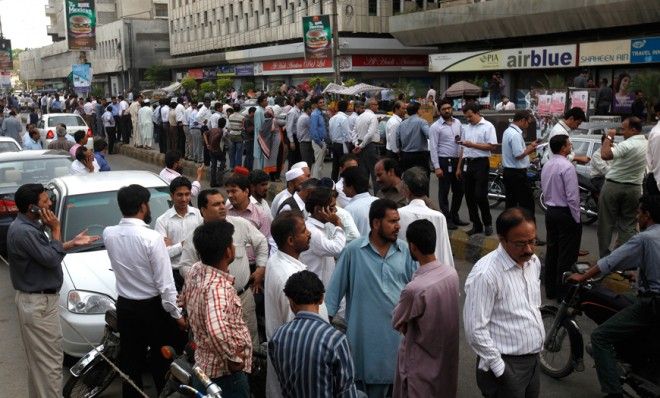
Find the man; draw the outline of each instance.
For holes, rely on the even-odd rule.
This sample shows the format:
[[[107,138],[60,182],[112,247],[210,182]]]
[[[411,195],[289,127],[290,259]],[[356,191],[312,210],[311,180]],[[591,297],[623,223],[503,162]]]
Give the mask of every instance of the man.
[[[119,360],[120,367],[141,390],[143,364],[146,360],[148,346],[155,350],[149,357],[152,376],[158,393],[163,389],[169,362],[157,353],[158,347],[182,342],[177,326],[181,329],[186,328],[186,322],[176,303],[177,292],[172,275],[170,259],[162,235],[147,227],[152,218],[149,205],[150,193],[145,187],[133,184],[120,189],[117,194],[117,201],[123,217],[118,225],[108,227],[104,230],[103,238],[115,277],[118,296],[116,307],[119,332],[121,336]],[[129,383],[123,382],[123,397],[138,397],[138,393]]]
[[[248,151],[252,150],[253,154],[254,168],[259,169],[263,169],[264,156],[262,152],[261,148],[257,141],[258,135],[265,120],[265,109],[268,104],[268,96],[262,93],[257,99],[257,105],[256,110],[254,116],[254,130],[253,137],[254,143],[253,148],[248,148]]]
[[[290,197],[300,189],[300,185],[306,180],[309,179],[310,174],[310,170],[306,162],[302,161],[293,165],[290,170],[285,173],[286,188],[277,194],[274,198],[271,204],[271,219],[275,218],[282,202]]]
[[[74,143],[73,143],[67,139],[67,133],[66,128],[61,125],[57,125],[55,129],[56,133],[56,139],[51,141],[48,146],[48,150],[60,150],[69,151],[73,147]]]
[[[378,183],[381,188],[376,194],[376,197],[393,200],[400,207],[406,206],[409,203],[403,191],[403,185],[401,179],[401,168],[397,160],[390,158],[383,158],[378,161],[375,166],[376,177]]]
[[[166,153],[165,158],[165,168],[158,174],[166,183],[170,184],[175,178],[180,177],[183,170],[183,166],[181,163],[181,154],[175,150],[171,150]],[[192,183],[191,193],[193,197],[196,197],[201,189],[201,185],[199,181],[203,180],[204,172],[204,166],[200,165],[196,171],[196,179]]]
[[[509,100],[508,96],[504,95],[501,98],[501,102],[497,103],[495,107],[495,110],[499,112],[500,111],[514,111],[515,109],[515,104],[509,101]]]
[[[634,94],[635,98],[631,106],[631,112],[632,116],[636,117],[643,122],[647,121],[647,109],[646,101],[644,97],[644,92],[641,90],[635,90]]]
[[[369,108],[364,111],[356,120],[353,134],[353,144],[354,146],[353,153],[357,154],[359,159],[359,167],[363,169],[371,178],[374,192],[377,192],[379,187],[376,180],[375,167],[378,157],[378,150],[375,143],[379,142],[380,138],[378,130],[378,119],[375,113],[378,111],[378,104],[377,99],[373,98],[368,101]]]
[[[107,106],[104,112],[101,117],[103,125],[104,133],[108,140],[109,146],[109,153],[112,154],[114,150],[114,145],[116,141],[116,123],[114,118],[112,114],[112,106]]]
[[[229,272],[230,265],[234,260],[236,250],[232,238],[234,231],[233,225],[225,221],[211,221],[200,226],[194,231],[193,240],[195,248],[199,255],[201,261],[193,265],[187,276],[188,280],[181,295],[181,303],[187,310],[191,327],[197,347],[195,351],[195,363],[222,391],[223,395],[230,397],[250,397],[247,373],[251,372],[252,352],[252,343],[249,331],[244,320],[242,304],[234,284],[235,279]]]
[[[124,144],[129,144],[131,133],[131,116],[128,109],[129,105],[123,96],[118,96],[119,104],[120,130],[120,138]]]
[[[627,242],[636,232],[636,223],[635,206],[642,194],[642,187],[646,166],[647,140],[641,132],[642,124],[641,120],[633,116],[624,120],[622,124],[622,130],[624,141],[613,147],[616,130],[610,128],[601,148],[601,158],[606,161],[611,160],[610,168],[605,177],[605,181],[600,193],[598,202],[598,231],[599,253],[601,258],[609,255],[613,232],[617,232],[617,246]]]
[[[402,101],[396,101],[393,106],[393,113],[386,123],[386,147],[387,155],[398,160],[399,154],[399,150],[397,142],[397,131],[402,121],[405,116],[406,110]]]
[[[502,152],[503,178],[506,195],[505,203],[507,208],[519,206],[528,209],[531,214],[535,214],[535,207],[533,194],[531,185],[527,177],[527,170],[530,164],[529,155],[536,151],[537,142],[533,141],[529,145],[525,145],[524,135],[526,130],[529,128],[531,115],[528,110],[519,110],[514,113],[513,121],[510,125],[504,132],[502,140]]]
[[[349,212],[353,218],[357,226],[359,231],[362,236],[367,236],[371,230],[371,225],[369,220],[370,208],[373,202],[379,199],[368,192],[368,174],[362,169],[358,167],[349,167],[342,174],[344,181],[344,192],[351,201],[346,205],[345,210]]]
[[[492,77],[488,83],[488,88],[491,102],[491,106],[493,106],[499,102],[504,92],[504,88],[506,87],[506,83],[500,72],[494,72]]]
[[[167,146],[168,150],[178,150],[178,134],[176,117],[175,108],[177,104],[173,99],[169,104],[170,112],[169,110],[168,117],[169,129],[165,132],[167,136]]]
[[[337,192],[337,205],[342,208],[345,208],[350,201],[350,197],[349,199],[344,192],[344,183],[343,172],[347,169],[351,167],[358,167],[358,157],[352,153],[348,153],[340,159],[339,166],[339,180],[336,182],[335,189]]]
[[[96,162],[99,166],[99,171],[103,172],[107,171],[111,171],[111,167],[106,159],[108,143],[104,138],[99,137],[95,140],[93,144],[94,152],[94,157]]]
[[[309,102],[303,102],[302,111],[296,122],[296,133],[300,148],[301,159],[309,165],[314,163],[314,156],[310,133],[310,116],[312,112],[312,104]]]
[[[83,175],[91,173],[99,172],[100,166],[97,162],[94,155],[93,151],[88,149],[84,146],[80,146],[76,151],[75,155],[74,160],[71,164],[70,169],[70,175]]]
[[[307,213],[306,226],[311,233],[310,248],[300,254],[300,261],[307,265],[307,269],[317,275],[321,280],[324,286],[328,286],[330,279],[335,268],[335,258],[340,255],[346,244],[346,237],[342,223],[336,211],[336,199],[332,189],[325,187],[318,187],[311,191],[305,202],[305,208]]]
[[[300,147],[297,134],[297,121],[301,114],[305,102],[303,96],[299,94],[296,94],[293,100],[293,105],[287,114],[286,119],[286,136],[288,148],[288,157],[289,171],[293,165],[301,160]]]
[[[304,270],[295,273],[288,278],[284,287],[284,291],[295,318],[277,329],[269,343],[269,354],[280,385],[282,395],[288,397],[358,397],[354,376],[354,366],[346,336],[331,326],[319,315],[320,307],[323,303],[324,285],[314,273]]]
[[[451,230],[457,229],[457,226],[465,226],[469,224],[461,220],[458,214],[464,194],[464,185],[457,177],[459,154],[459,143],[461,135],[461,122],[452,116],[453,112],[452,102],[445,98],[440,103],[440,118],[429,127],[429,145],[431,161],[435,174],[438,179],[438,196],[440,209],[447,219],[447,227]],[[452,193],[451,208],[449,204],[448,197],[450,189]]]
[[[185,177],[180,176],[171,181],[169,188],[173,206],[157,218],[154,229],[164,237],[173,270],[174,281],[179,292],[183,285],[183,279],[179,271],[180,265],[179,263],[185,238],[192,233],[196,227],[202,223],[202,217],[199,210],[189,205],[191,197],[192,183]]]
[[[540,374],[538,354],[542,349],[545,336],[540,310],[541,301],[539,280],[541,269],[540,261],[534,253],[536,230],[534,219],[525,208],[509,208],[499,215],[496,221],[497,232],[500,242],[498,248],[480,259],[469,274],[465,285],[466,299],[463,316],[467,342],[478,356],[476,375],[477,384],[484,397],[534,398],[540,395]]]
[[[560,119],[553,127],[547,139],[549,140],[556,135],[560,134],[568,136],[571,131],[577,129],[582,122],[586,121],[586,116],[583,110],[579,107],[575,107],[570,109],[563,115],[563,119]],[[572,162],[574,161],[581,164],[587,164],[591,160],[585,155],[578,155],[577,157],[574,153],[570,153],[567,158]],[[546,149],[546,154],[551,155]]]
[[[169,114],[171,110],[169,105],[170,101],[166,98],[160,99],[160,108],[158,112],[161,120],[159,132],[159,146],[160,152],[165,154],[169,151],[174,151],[176,148],[168,146],[168,137],[170,130]]]
[[[227,132],[230,145],[230,166],[232,168],[243,165],[243,158],[245,135],[243,124],[245,117],[241,113],[240,104],[234,104],[232,108],[227,109],[228,114],[232,110],[227,119]]]
[[[137,135],[139,135],[139,143],[146,149],[151,150],[153,145],[154,124],[153,123],[154,112],[152,108],[149,100],[145,99],[142,106],[138,111],[137,116],[137,124],[136,141],[138,140]]]
[[[408,118],[402,121],[397,130],[396,136],[397,138],[397,147],[399,151],[401,162],[401,169],[406,170],[412,167],[420,167],[429,172],[429,160],[430,160],[428,147],[429,131],[428,123],[419,116],[420,104],[417,102],[410,102],[407,107]]]
[[[9,270],[13,288],[16,290],[15,301],[18,313],[18,322],[27,361],[27,372],[28,386],[26,395],[32,398],[61,397],[63,368],[62,333],[59,316],[59,291],[63,282],[63,272],[61,264],[67,251],[75,247],[87,245],[99,240],[99,236],[87,236],[85,230],[70,241],[62,242],[62,234],[60,222],[51,210],[52,203],[47,190],[40,184],[25,184],[18,188],[13,197],[19,213],[7,230],[7,246]],[[50,234],[46,235],[44,227],[50,228]]]
[[[181,153],[185,153],[186,145],[186,132],[185,134],[184,124],[188,123],[186,118],[185,111],[184,100],[181,96],[177,98],[177,104],[174,110],[175,114],[175,118],[177,129],[177,148]]]
[[[333,164],[332,166],[331,179],[336,182],[339,175],[339,166],[340,160],[347,151],[345,145],[347,143],[351,141],[351,133],[348,126],[348,117],[345,112],[347,111],[348,101],[342,100],[337,103],[337,113],[329,119],[329,132],[331,143],[331,148]]]
[[[566,158],[572,152],[572,144],[568,136],[559,134],[550,140],[550,148],[553,155],[543,168],[541,175],[542,189],[547,206],[546,217],[547,248],[545,262],[545,290],[547,299],[561,298],[562,276],[563,272],[570,270],[577,260],[580,245],[582,229],[579,204],[580,200],[577,174],[574,165]]]
[[[465,128],[460,142],[461,146],[456,174],[457,178],[464,180],[465,197],[469,213],[469,217],[473,227],[466,233],[470,236],[479,233],[483,233],[487,236],[492,235],[493,231],[488,196],[489,158],[497,143],[497,139],[495,127],[479,114],[479,108],[477,104],[472,103],[467,105],[462,109],[469,124]]]
[[[441,212],[429,208],[424,199],[429,188],[429,178],[422,169],[417,167],[404,171],[403,178],[403,192],[409,202],[408,205],[399,208],[400,223],[399,239],[403,239],[406,235],[408,226],[416,220],[423,219],[432,221],[435,228],[435,236],[437,236],[437,241],[434,245],[435,249],[435,258],[441,263],[454,267],[454,262],[447,226],[446,219]]]
[[[264,292],[266,332],[267,341],[270,341],[279,327],[292,320],[294,316],[287,299],[283,292],[284,287],[289,277],[297,272],[306,270],[306,265],[299,261],[300,254],[309,249],[311,234],[307,229],[302,215],[298,212],[287,211],[279,214],[273,222],[271,229],[272,235],[278,248],[277,252],[268,259]],[[269,359],[267,377],[267,397],[282,397],[281,391],[273,365]],[[327,312],[325,305],[321,304],[320,313],[321,318],[327,321]]]
[[[132,132],[130,136],[130,141],[132,141],[134,146],[140,148],[144,146],[142,142],[142,135],[139,130],[139,126],[138,115],[139,111],[142,106],[141,102],[143,100],[141,95],[138,95],[136,99],[132,102],[128,108],[128,113],[130,117]]]
[[[323,169],[326,147],[325,141],[327,137],[327,133],[325,121],[323,114],[325,107],[325,99],[320,96],[312,98],[312,106],[314,110],[310,116],[310,123],[309,132],[312,143],[312,147],[314,155],[314,162],[311,174],[313,178],[321,178],[321,174]]]
[[[69,152],[73,158],[75,158],[77,149],[82,146],[86,146],[88,139],[86,132],[82,130],[79,130],[75,132],[73,136],[75,143],[70,149]]]
[[[309,215],[306,210],[306,201],[312,191],[318,187],[319,180],[315,178],[310,178],[301,183],[298,191],[294,192],[293,196],[281,202],[277,212],[278,214],[284,211],[298,211],[302,213],[305,219],[307,219]]]
[[[266,199],[268,192],[269,184],[270,180],[269,175],[262,170],[253,170],[249,172],[248,177],[250,185],[250,202],[261,208],[272,221],[271,207]]]
[[[430,220],[421,219],[410,224],[406,232],[411,257],[420,264],[412,279],[401,292],[399,301],[393,312],[392,319],[392,327],[404,335],[399,349],[393,393],[393,397],[456,397],[458,380],[459,344],[459,280],[456,270],[439,260],[434,255],[437,238],[434,225]],[[440,331],[437,325],[442,325]]]
[[[364,103],[361,101],[353,101],[349,104],[348,127],[351,132],[351,142],[346,144],[350,152],[352,152],[354,148],[353,142],[357,139],[356,136],[355,126],[358,118],[364,111],[365,107]]]
[[[370,397],[385,397],[394,380],[396,356],[401,337],[398,333],[389,327],[392,323],[391,314],[403,288],[411,279],[417,265],[410,256],[406,242],[397,239],[399,228],[399,218],[396,204],[389,199],[377,199],[370,207],[369,214],[370,232],[348,244],[341,254],[327,290],[326,300],[329,315],[334,316],[339,310],[340,301],[345,297],[346,305],[347,334],[356,367],[356,377],[358,388]]]
[[[40,139],[40,133],[38,129],[32,127],[27,131],[28,139],[23,141],[23,150],[39,150],[43,149]]]
[[[0,132],[2,136],[10,137],[14,139],[18,142],[22,142],[21,138],[22,126],[21,121],[19,120],[15,111],[11,110],[9,113],[9,117],[5,117],[2,123],[0,128]]]
[[[601,81],[600,87],[596,95],[596,99],[597,115],[607,115],[609,112],[613,97],[613,93],[612,89],[608,84],[608,79],[604,78]]]
[[[235,250],[234,259],[229,265],[229,273],[235,278],[234,283],[236,292],[241,300],[243,311],[243,318],[249,330],[253,343],[253,347],[258,345],[260,341],[258,331],[254,294],[261,291],[262,285],[254,286],[254,280],[265,273],[265,266],[268,259],[268,243],[264,235],[249,221],[240,217],[228,216],[226,209],[224,196],[216,189],[202,190],[198,197],[198,206],[204,223],[216,221],[226,221],[234,226],[233,239]],[[191,233],[183,240],[182,254],[179,262],[181,275],[187,280],[190,267],[199,261],[199,255],[193,244],[193,233]],[[255,270],[251,272],[250,263],[247,254],[247,247],[254,251]]]
[[[183,127],[185,141],[184,152],[184,158],[189,160],[192,156],[192,138],[190,134],[190,126],[193,122],[191,115],[193,111],[193,107],[189,101],[185,101],[184,104]]]
[[[437,100],[436,99],[436,90],[435,90],[433,85],[429,85],[429,89],[425,97],[426,98],[432,97],[433,101]]]
[[[230,203],[227,208],[228,215],[245,218],[253,223],[266,237],[270,237],[271,219],[262,208],[251,202],[250,197],[250,182],[248,176],[235,173],[231,173],[225,181],[225,187],[228,199]]]
[[[660,195],[660,101],[654,105],[655,115],[659,122],[653,127],[648,136],[648,147],[646,155],[646,158],[648,174],[645,186],[647,194],[654,195]]]
[[[640,198],[637,210],[637,220],[641,232],[634,236],[607,256],[602,258],[584,274],[572,274],[569,280],[576,283],[582,283],[601,274],[606,275],[617,270],[639,269],[637,300],[630,306],[625,308],[596,328],[591,335],[594,361],[602,391],[609,397],[623,397],[618,364],[614,347],[623,344],[630,344],[654,330],[657,320],[656,300],[660,292],[660,275],[658,265],[660,261],[660,196],[645,196]]]
[[[583,69],[578,76],[575,77],[573,83],[573,87],[580,88],[587,88],[587,85],[589,73],[587,69]]]
[[[252,149],[254,145],[254,135],[255,131],[254,126],[254,118],[256,111],[256,107],[249,107],[247,116],[243,121],[243,130],[245,134],[245,140],[244,145],[246,149],[245,152],[245,158],[243,164],[243,166],[249,169],[253,169],[254,159],[254,155]]]

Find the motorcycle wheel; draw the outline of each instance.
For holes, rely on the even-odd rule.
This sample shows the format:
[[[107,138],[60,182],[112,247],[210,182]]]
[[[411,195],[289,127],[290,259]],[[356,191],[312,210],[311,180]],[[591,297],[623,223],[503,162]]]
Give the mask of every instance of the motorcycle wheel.
[[[92,368],[86,371],[80,377],[71,376],[68,380],[64,388],[63,393],[64,398],[91,398],[100,395],[112,382],[118,373],[105,361],[101,360],[95,364]]]
[[[538,197],[538,204],[541,209],[545,212],[547,209],[547,205],[546,205],[543,192],[541,192]]]
[[[488,199],[490,208],[496,207],[505,200],[501,196],[505,196],[505,189],[501,178],[495,178],[493,179],[489,179],[488,188]]]
[[[565,377],[571,374],[574,369],[574,364],[572,358],[572,351],[568,332],[563,325],[560,325],[555,338],[550,347],[547,348],[544,346],[540,354],[540,365],[542,372],[551,377],[557,379]],[[552,325],[558,309],[551,307],[542,307],[541,312],[545,330],[547,335]]]
[[[580,202],[581,210],[581,220],[582,224],[586,225],[590,225],[597,221],[598,217],[597,215],[587,215],[585,211],[589,210],[595,213],[599,212],[598,211],[598,203],[591,195],[587,195],[586,198],[581,198],[581,204]]]

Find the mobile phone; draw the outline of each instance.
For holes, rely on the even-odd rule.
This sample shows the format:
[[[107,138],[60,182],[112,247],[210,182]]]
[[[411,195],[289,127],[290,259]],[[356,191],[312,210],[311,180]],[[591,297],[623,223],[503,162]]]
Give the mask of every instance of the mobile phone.
[[[457,143],[461,141],[461,139],[460,135],[455,135],[454,140],[455,138],[455,142],[457,142]]]
[[[29,207],[29,212],[36,215],[40,215],[41,213],[41,208],[33,204],[32,203]]]

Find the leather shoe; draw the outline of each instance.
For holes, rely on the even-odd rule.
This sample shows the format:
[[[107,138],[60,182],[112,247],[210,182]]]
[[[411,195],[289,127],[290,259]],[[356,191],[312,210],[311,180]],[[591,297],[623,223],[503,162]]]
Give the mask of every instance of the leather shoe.
[[[483,229],[478,229],[473,227],[473,228],[469,230],[466,232],[468,236],[471,236],[476,234],[483,233]]]
[[[457,228],[457,227],[454,223],[450,222],[447,222],[447,229],[450,230],[456,230]]]
[[[453,223],[457,226],[466,226],[470,224],[469,222],[464,221],[459,218],[455,218],[453,221]]]
[[[485,235],[487,236],[491,236],[493,234],[493,230],[492,226],[486,226],[485,229]]]

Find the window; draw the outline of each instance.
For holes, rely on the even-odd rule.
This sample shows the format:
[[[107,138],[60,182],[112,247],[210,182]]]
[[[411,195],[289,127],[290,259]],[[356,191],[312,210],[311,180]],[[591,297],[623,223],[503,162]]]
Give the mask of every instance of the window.
[[[155,11],[155,17],[162,17],[167,18],[168,16],[168,8],[167,4],[157,3],[155,5],[154,3]]]
[[[202,24],[203,26],[207,24],[208,22],[208,12],[206,11],[204,11],[203,16],[203,20]]]
[[[282,25],[282,10],[281,6],[277,6],[276,26],[277,25]]]
[[[371,16],[377,16],[378,14],[378,0],[368,0],[368,15]]]

